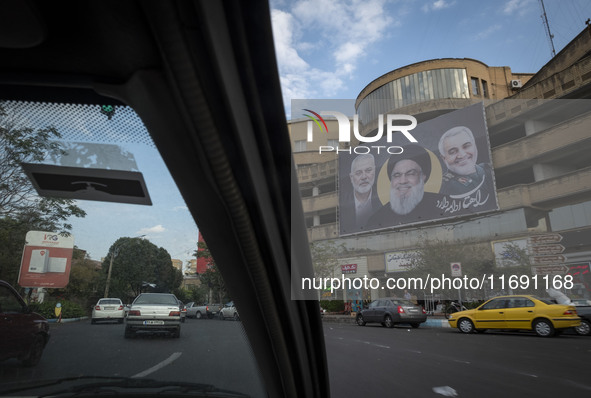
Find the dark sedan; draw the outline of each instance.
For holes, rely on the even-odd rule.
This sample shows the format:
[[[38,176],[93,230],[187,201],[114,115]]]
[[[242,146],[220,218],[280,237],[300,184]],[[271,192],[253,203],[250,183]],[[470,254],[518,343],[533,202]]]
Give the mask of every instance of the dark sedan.
[[[6,282],[0,280],[0,360],[15,358],[21,361],[24,366],[33,366],[38,363],[49,338],[49,328],[47,320],[40,315],[32,312],[14,288]]]
[[[390,328],[397,324],[408,324],[417,329],[421,324],[427,320],[427,315],[424,309],[420,306],[414,304],[408,300],[397,298],[384,298],[373,301],[368,307],[357,314],[356,322],[360,327],[372,322],[380,323],[384,326]]]

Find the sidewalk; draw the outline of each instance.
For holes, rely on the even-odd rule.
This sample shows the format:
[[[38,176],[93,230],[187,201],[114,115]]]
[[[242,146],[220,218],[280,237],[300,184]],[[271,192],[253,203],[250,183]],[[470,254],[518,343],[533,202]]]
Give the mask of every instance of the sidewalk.
[[[428,316],[427,321],[420,326],[422,327],[424,326],[434,328],[450,328],[449,323],[443,314],[436,314]],[[330,323],[336,323],[355,324],[355,316],[351,315],[339,315],[325,314],[322,318],[323,322]]]

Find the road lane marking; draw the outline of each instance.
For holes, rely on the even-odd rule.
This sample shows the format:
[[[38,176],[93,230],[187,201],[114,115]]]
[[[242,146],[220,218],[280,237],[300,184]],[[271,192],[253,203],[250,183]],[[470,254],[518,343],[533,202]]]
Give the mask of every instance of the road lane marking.
[[[182,352],[175,352],[168,358],[154,366],[146,370],[135,375],[131,376],[131,378],[139,378],[144,377],[170,364],[180,357],[182,354]]]

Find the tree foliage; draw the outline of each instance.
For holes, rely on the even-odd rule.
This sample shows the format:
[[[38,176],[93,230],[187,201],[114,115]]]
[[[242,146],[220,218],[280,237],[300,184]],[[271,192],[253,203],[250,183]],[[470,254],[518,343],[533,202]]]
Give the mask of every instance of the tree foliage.
[[[453,243],[435,240],[434,241],[424,240],[420,246],[411,262],[411,268],[408,273],[408,275],[425,279],[428,274],[432,277],[441,279],[443,274],[446,278],[451,278],[451,263],[461,263],[462,270],[462,274],[471,277],[476,277],[481,278],[484,274],[489,275],[495,273],[493,256],[489,246],[468,241]],[[433,293],[439,294],[444,298],[449,298],[456,299],[457,295],[457,290],[443,286]],[[482,299],[483,291],[471,291],[472,299]],[[422,296],[422,292],[414,292],[418,296]]]
[[[163,248],[158,247],[146,239],[124,237],[118,239],[111,247],[102,264],[104,281],[107,277],[110,265],[113,259],[112,266],[109,296],[122,297],[136,296],[147,289],[150,284],[156,286],[150,291],[161,292],[170,292],[179,287],[182,281],[182,273],[173,267],[170,254]]]
[[[338,266],[339,256],[345,251],[344,244],[338,244],[333,241],[318,241],[310,243],[310,249],[315,275],[317,277],[323,278],[331,276],[335,267]]]
[[[206,260],[207,269],[204,273],[200,275],[201,284],[210,290],[210,299],[222,304],[228,296],[224,280],[216,265],[211,253],[205,242],[197,242],[198,249],[194,252],[194,256],[198,259],[202,258]]]
[[[42,198],[37,195],[33,186],[22,169],[21,163],[41,162],[49,157],[58,157],[65,154],[61,144],[57,140],[62,136],[54,127],[34,128],[26,126],[22,123],[17,115],[12,114],[0,105],[0,218],[16,219],[22,222],[32,224],[43,224],[44,230],[65,232],[71,229],[71,225],[66,222],[70,216],[85,217],[85,212],[77,206],[73,200],[56,198]]]
[[[58,157],[64,154],[61,144],[55,140],[60,138],[59,132],[54,127],[34,128],[26,126],[17,115],[13,114],[0,104],[0,278],[8,281],[16,286],[26,233],[33,230],[66,233],[73,227],[66,221],[71,217],[83,217],[87,214],[71,200],[54,198],[42,198],[37,195],[33,186],[21,167],[21,163],[40,162],[50,156]]]

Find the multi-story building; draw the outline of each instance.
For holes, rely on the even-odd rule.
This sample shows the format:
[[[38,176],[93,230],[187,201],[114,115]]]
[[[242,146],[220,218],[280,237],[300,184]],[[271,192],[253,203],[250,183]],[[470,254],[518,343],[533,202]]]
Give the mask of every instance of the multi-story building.
[[[326,118],[328,130],[323,134],[314,134],[312,142],[307,139],[311,123],[307,118],[292,120],[289,125],[303,206],[311,242],[330,241],[348,248],[342,264],[357,263],[356,270],[382,280],[399,271],[388,266],[388,259],[399,253],[416,249],[426,240],[456,244],[464,242],[485,247],[498,268],[503,264],[501,249],[506,241],[526,251],[534,274],[547,275],[573,274],[575,283],[571,294],[589,296],[591,284],[589,265],[591,258],[591,155],[591,130],[587,124],[591,119],[591,30],[589,26],[536,73],[513,73],[509,67],[490,67],[474,59],[440,59],[421,62],[394,70],[368,84],[355,101],[359,132],[364,136],[374,136],[379,126],[379,114],[412,114],[420,124],[478,103],[483,103],[487,131],[486,148],[492,161],[498,208],[491,211],[391,227],[346,234],[339,227],[339,194],[349,182],[348,171],[339,170],[339,157],[346,153],[348,147],[338,140],[338,121]],[[387,290],[374,289],[363,293],[365,298],[375,298],[390,294]],[[319,146],[339,148],[341,152],[319,152]],[[534,244],[536,240],[557,240],[546,247]]]
[[[182,272],[183,270],[183,264],[182,260],[176,259],[172,259],[172,264],[175,269],[177,269]]]

